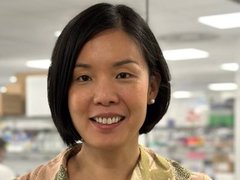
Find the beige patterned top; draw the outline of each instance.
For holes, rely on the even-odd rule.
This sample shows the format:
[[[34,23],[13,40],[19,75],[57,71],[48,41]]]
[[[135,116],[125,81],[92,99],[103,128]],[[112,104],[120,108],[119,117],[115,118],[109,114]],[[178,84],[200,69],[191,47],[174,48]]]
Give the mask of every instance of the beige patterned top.
[[[210,180],[210,178],[204,174],[194,173],[191,172],[176,162],[165,158],[156,154],[151,150],[142,146],[139,146],[140,150],[140,157],[136,167],[135,168],[132,175],[131,180]],[[67,162],[69,158],[78,153],[81,149],[81,144],[71,147],[70,147],[61,153],[56,157],[44,165],[39,166],[38,168],[27,174],[16,179],[20,180],[68,180],[67,166]]]

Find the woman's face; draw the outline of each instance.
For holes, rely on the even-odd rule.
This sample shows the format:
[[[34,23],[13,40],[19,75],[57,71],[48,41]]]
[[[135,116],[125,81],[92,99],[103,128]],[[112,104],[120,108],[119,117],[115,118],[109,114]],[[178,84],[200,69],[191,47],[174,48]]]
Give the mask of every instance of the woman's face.
[[[85,44],[77,59],[73,74],[72,82],[69,91],[69,98],[68,102],[70,114],[74,125],[86,144],[99,148],[106,148],[117,147],[134,143],[137,143],[138,139],[139,130],[143,124],[146,114],[147,104],[157,95],[158,87],[158,81],[149,78],[148,67],[137,44],[123,31],[119,29],[112,29],[101,32]]]

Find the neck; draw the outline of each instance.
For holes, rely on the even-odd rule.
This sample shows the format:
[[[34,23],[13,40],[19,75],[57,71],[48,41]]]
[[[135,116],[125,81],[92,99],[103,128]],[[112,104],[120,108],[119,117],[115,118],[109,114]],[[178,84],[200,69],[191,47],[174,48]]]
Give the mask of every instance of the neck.
[[[83,144],[82,148],[79,154],[79,156],[81,156],[82,157],[78,159],[85,159],[90,161],[88,162],[98,162],[97,166],[101,165],[101,167],[118,167],[123,165],[125,166],[129,161],[131,165],[133,163],[131,162],[136,162],[138,158],[139,154],[139,148],[137,142],[136,144],[132,144],[129,146],[120,147],[116,148],[106,149],[96,149],[91,147],[86,144]],[[92,163],[95,164],[97,163]]]
[[[130,179],[132,173],[137,163],[140,154],[138,144],[137,142],[126,146],[117,148],[107,149],[102,149],[100,150],[96,148],[92,147],[85,143],[83,143],[82,148],[75,158],[75,162],[77,162],[77,166],[75,163],[75,168],[77,172],[83,176],[86,174],[87,179],[102,179],[98,177],[104,177],[103,180],[112,179]]]

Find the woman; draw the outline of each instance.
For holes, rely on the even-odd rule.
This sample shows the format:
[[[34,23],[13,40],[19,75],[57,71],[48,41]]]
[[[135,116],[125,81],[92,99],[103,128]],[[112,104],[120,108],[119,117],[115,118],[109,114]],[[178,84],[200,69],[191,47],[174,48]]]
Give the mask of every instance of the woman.
[[[182,167],[177,163],[155,154],[150,150],[138,145],[138,135],[144,133],[148,133],[162,117],[167,110],[170,98],[170,77],[168,67],[165,61],[160,48],[154,36],[148,26],[140,16],[129,7],[122,5],[113,6],[105,3],[101,3],[88,8],[70,21],[62,32],[56,43],[52,56],[52,63],[49,70],[48,79],[48,97],[53,120],[63,140],[70,147],[45,165],[41,166],[32,172],[18,179],[65,179],[76,180],[80,179],[89,180],[129,180],[141,179],[145,180],[172,179],[208,179],[205,175],[193,173]]]

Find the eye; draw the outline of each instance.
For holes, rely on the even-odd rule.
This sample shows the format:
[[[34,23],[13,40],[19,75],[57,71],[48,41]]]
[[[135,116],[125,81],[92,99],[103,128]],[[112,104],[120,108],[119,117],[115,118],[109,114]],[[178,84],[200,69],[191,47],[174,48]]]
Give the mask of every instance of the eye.
[[[131,74],[130,73],[123,72],[119,73],[116,77],[118,79],[124,79],[132,77],[131,76]]]
[[[79,76],[76,80],[82,82],[84,82],[92,80],[90,76],[86,75],[81,75],[83,76]]]

